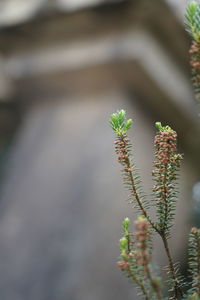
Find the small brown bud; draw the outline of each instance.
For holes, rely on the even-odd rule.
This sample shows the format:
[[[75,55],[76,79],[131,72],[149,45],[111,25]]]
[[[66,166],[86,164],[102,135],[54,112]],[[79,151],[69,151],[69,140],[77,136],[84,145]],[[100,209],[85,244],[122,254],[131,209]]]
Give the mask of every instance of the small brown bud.
[[[129,268],[130,267],[130,263],[126,261],[119,261],[118,263],[117,261],[117,266],[123,271]]]
[[[194,234],[198,232],[198,229],[196,227],[192,227],[191,232],[191,233],[195,233]]]

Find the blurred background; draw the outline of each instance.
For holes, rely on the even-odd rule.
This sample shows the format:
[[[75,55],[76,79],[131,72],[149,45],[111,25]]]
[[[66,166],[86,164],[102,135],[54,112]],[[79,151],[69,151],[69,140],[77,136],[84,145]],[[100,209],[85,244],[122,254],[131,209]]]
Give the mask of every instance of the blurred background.
[[[154,121],[160,121],[171,126],[179,133],[179,151],[185,155],[180,181],[180,195],[172,243],[175,258],[184,261],[187,251],[187,235],[191,225],[200,225],[200,130],[197,105],[195,101],[191,84],[188,52],[190,41],[183,27],[183,17],[186,0],[60,0],[0,0],[0,299],[5,300],[104,300],[137,299],[135,290],[117,268],[116,263],[119,254],[118,243],[121,232],[121,221],[128,215],[134,220],[132,208],[125,201],[127,194],[121,183],[120,174],[113,147],[113,133],[108,124],[109,115],[121,107],[128,111],[128,117],[134,119],[134,126],[130,133],[134,145],[135,161],[140,170],[146,192],[151,192],[151,174],[153,154]],[[167,262],[158,242],[155,252],[159,264],[163,265]]]

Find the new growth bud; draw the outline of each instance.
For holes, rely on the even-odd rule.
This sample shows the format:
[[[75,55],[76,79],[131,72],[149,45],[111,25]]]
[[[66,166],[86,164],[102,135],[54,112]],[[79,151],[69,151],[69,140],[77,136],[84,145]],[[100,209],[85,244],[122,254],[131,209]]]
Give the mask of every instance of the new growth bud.
[[[126,235],[129,235],[129,230],[130,220],[128,217],[124,219],[122,223],[123,231]]]
[[[117,262],[118,267],[123,271],[127,270],[130,266],[130,263],[126,261],[121,261]]]
[[[121,238],[119,242],[120,244],[121,256],[123,259],[127,259],[127,253],[128,245],[128,241],[126,237],[125,236]]]
[[[133,123],[132,119],[128,119],[130,120],[127,120],[125,124],[125,128],[126,130],[130,129]]]
[[[162,128],[161,122],[156,122],[155,125],[156,128],[160,131]]]
[[[122,237],[120,240],[120,249],[123,250],[127,250],[128,243],[126,237]]]
[[[131,119],[127,120],[126,119],[126,114],[125,110],[122,109],[111,115],[109,122],[112,128],[117,134],[119,136],[124,136],[129,129],[131,128],[133,121]]]
[[[190,11],[190,15],[193,16],[194,16],[195,13],[198,6],[198,3],[197,2],[192,0],[192,1],[189,2],[187,6],[187,9]]]
[[[172,130],[170,126],[166,125],[168,126],[162,126],[161,122],[157,122],[156,121],[155,126],[158,130],[159,131],[171,131]]]
[[[200,5],[197,1],[191,0],[193,1],[189,1],[186,8],[185,19],[185,25],[186,29],[192,37],[195,42],[199,42],[200,40],[200,24],[199,20],[200,14]]]
[[[191,229],[191,233],[195,234],[198,233],[198,229],[196,227],[192,227]]]

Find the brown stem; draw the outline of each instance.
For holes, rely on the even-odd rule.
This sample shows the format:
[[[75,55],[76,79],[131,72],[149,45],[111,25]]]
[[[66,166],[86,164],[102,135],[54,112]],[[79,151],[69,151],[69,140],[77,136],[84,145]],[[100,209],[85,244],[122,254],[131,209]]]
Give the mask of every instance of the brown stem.
[[[151,284],[152,288],[154,291],[156,295],[158,300],[161,300],[161,295],[160,290],[157,284],[153,279],[151,273],[149,269],[149,267],[147,264],[146,269],[147,276]]]
[[[178,299],[179,294],[182,298],[183,296],[183,292],[176,277],[176,275],[175,271],[171,254],[169,248],[168,241],[165,235],[163,234],[162,233],[161,237],[163,241],[164,247],[168,258],[169,264],[169,268],[174,284],[174,291],[175,299]]]
[[[131,162],[129,158],[129,154],[126,147],[125,146],[124,151],[125,156],[126,154],[125,163],[127,167],[130,171],[128,171],[128,175],[131,183],[131,188],[133,192],[133,195],[143,215],[148,221],[154,230],[158,233],[160,233],[159,232],[156,226],[147,213],[147,212],[143,206],[142,202],[141,202],[139,194],[138,194],[134,180],[133,171],[131,169]],[[122,136],[118,138],[120,139],[120,141],[124,143],[124,138],[126,138],[126,136]]]
[[[141,211],[144,216],[149,222],[153,229],[158,233],[158,229],[157,228],[147,213],[147,212],[143,206],[142,201],[141,203],[140,198],[137,192],[136,187],[134,182],[134,178],[133,173],[132,171],[128,171],[131,183],[132,189],[134,192],[134,196]],[[127,158],[126,161],[128,168],[131,169],[131,164],[129,158]]]
[[[131,241],[130,236],[130,234],[127,234],[126,236],[128,247],[127,251],[128,249],[128,253],[130,253],[131,250],[130,245]]]
[[[164,232],[164,235],[155,225],[151,220],[143,206],[141,202],[135,186],[134,181],[133,173],[130,170],[129,174],[131,181],[132,187],[135,192],[134,191],[134,196],[144,216],[149,222],[152,227],[161,237],[163,241],[165,250],[168,258],[170,271],[171,275],[173,279],[174,285],[174,291],[175,299],[178,299],[178,295],[180,295],[182,298],[183,294],[182,290],[180,287],[177,279],[171,254],[169,248],[167,239]],[[165,197],[165,219],[166,221],[167,207],[167,202],[166,204],[167,199]],[[127,159],[127,164],[129,167],[130,169],[130,161],[128,157]],[[159,297],[158,294],[156,295]],[[162,299],[161,298],[157,298],[160,299]]]
[[[130,268],[129,267],[128,271],[130,278],[140,287],[142,292],[145,297],[145,300],[151,300],[148,295],[145,289],[144,285],[142,281],[137,279],[135,275],[132,273]]]
[[[166,184],[166,179],[167,173],[166,175],[167,171],[167,164],[165,164],[164,169],[165,167],[164,179],[163,183],[164,195],[164,204],[165,208],[164,219],[164,228],[163,230],[167,229],[166,228],[167,219],[168,211],[167,195]]]

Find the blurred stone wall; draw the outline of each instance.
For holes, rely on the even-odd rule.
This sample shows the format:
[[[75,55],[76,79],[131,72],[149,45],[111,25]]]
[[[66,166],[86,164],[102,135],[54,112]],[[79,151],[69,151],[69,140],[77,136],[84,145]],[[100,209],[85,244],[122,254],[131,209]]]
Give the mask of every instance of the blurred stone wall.
[[[200,144],[196,136],[200,133],[189,80],[187,62],[187,43],[183,29],[168,6],[161,1],[154,0],[149,7],[149,2],[141,0],[96,8],[65,15],[55,15],[27,22],[1,31],[0,43],[5,73],[12,85],[13,91],[7,99],[17,104],[21,120],[19,128],[12,127],[15,134],[10,151],[0,193],[0,297],[4,300],[70,300],[137,299],[135,290],[119,271],[115,264],[119,254],[118,243],[121,231],[121,222],[126,215],[133,219],[135,214],[125,200],[127,195],[122,186],[113,147],[113,134],[108,124],[109,114],[122,107],[128,111],[128,117],[133,118],[135,124],[129,134],[133,140],[136,163],[141,170],[145,190],[150,193],[152,184],[150,177],[153,158],[153,138],[155,131],[153,124],[155,120],[167,122],[177,130],[180,137],[180,149],[186,153],[184,165],[181,172],[180,200],[178,204],[178,215],[172,244],[174,256],[178,259],[182,259],[185,253],[186,235],[191,222],[191,187],[198,178],[198,156]],[[167,263],[158,240],[155,255],[161,265]]]
[[[96,95],[96,101],[92,98],[71,99],[62,102],[42,105],[35,105],[27,115],[24,121],[23,128],[18,134],[13,156],[10,161],[6,181],[1,193],[1,209],[0,232],[1,247],[0,256],[0,290],[2,299],[36,299],[40,300],[51,299],[72,299],[76,300],[97,299],[132,299],[135,291],[125,280],[117,268],[115,263],[119,254],[118,246],[121,230],[121,220],[128,215],[133,220],[135,214],[125,200],[127,195],[123,190],[120,178],[120,168],[117,164],[112,145],[113,136],[107,122],[110,113],[123,106],[129,111],[129,115],[134,117],[134,130],[130,133],[134,141],[135,147],[135,159],[141,171],[146,190],[150,192],[150,178],[153,156],[152,142],[154,131],[152,126],[138,107],[130,103],[126,97],[118,92]],[[188,230],[188,216],[189,204],[186,198],[188,194],[188,187],[191,183],[185,175],[189,166],[185,166],[182,175],[181,200],[179,204],[179,214],[183,219],[177,219],[176,224],[177,231],[174,237],[173,248],[178,257],[185,241],[184,233]],[[158,245],[155,255],[162,265],[167,262]]]

